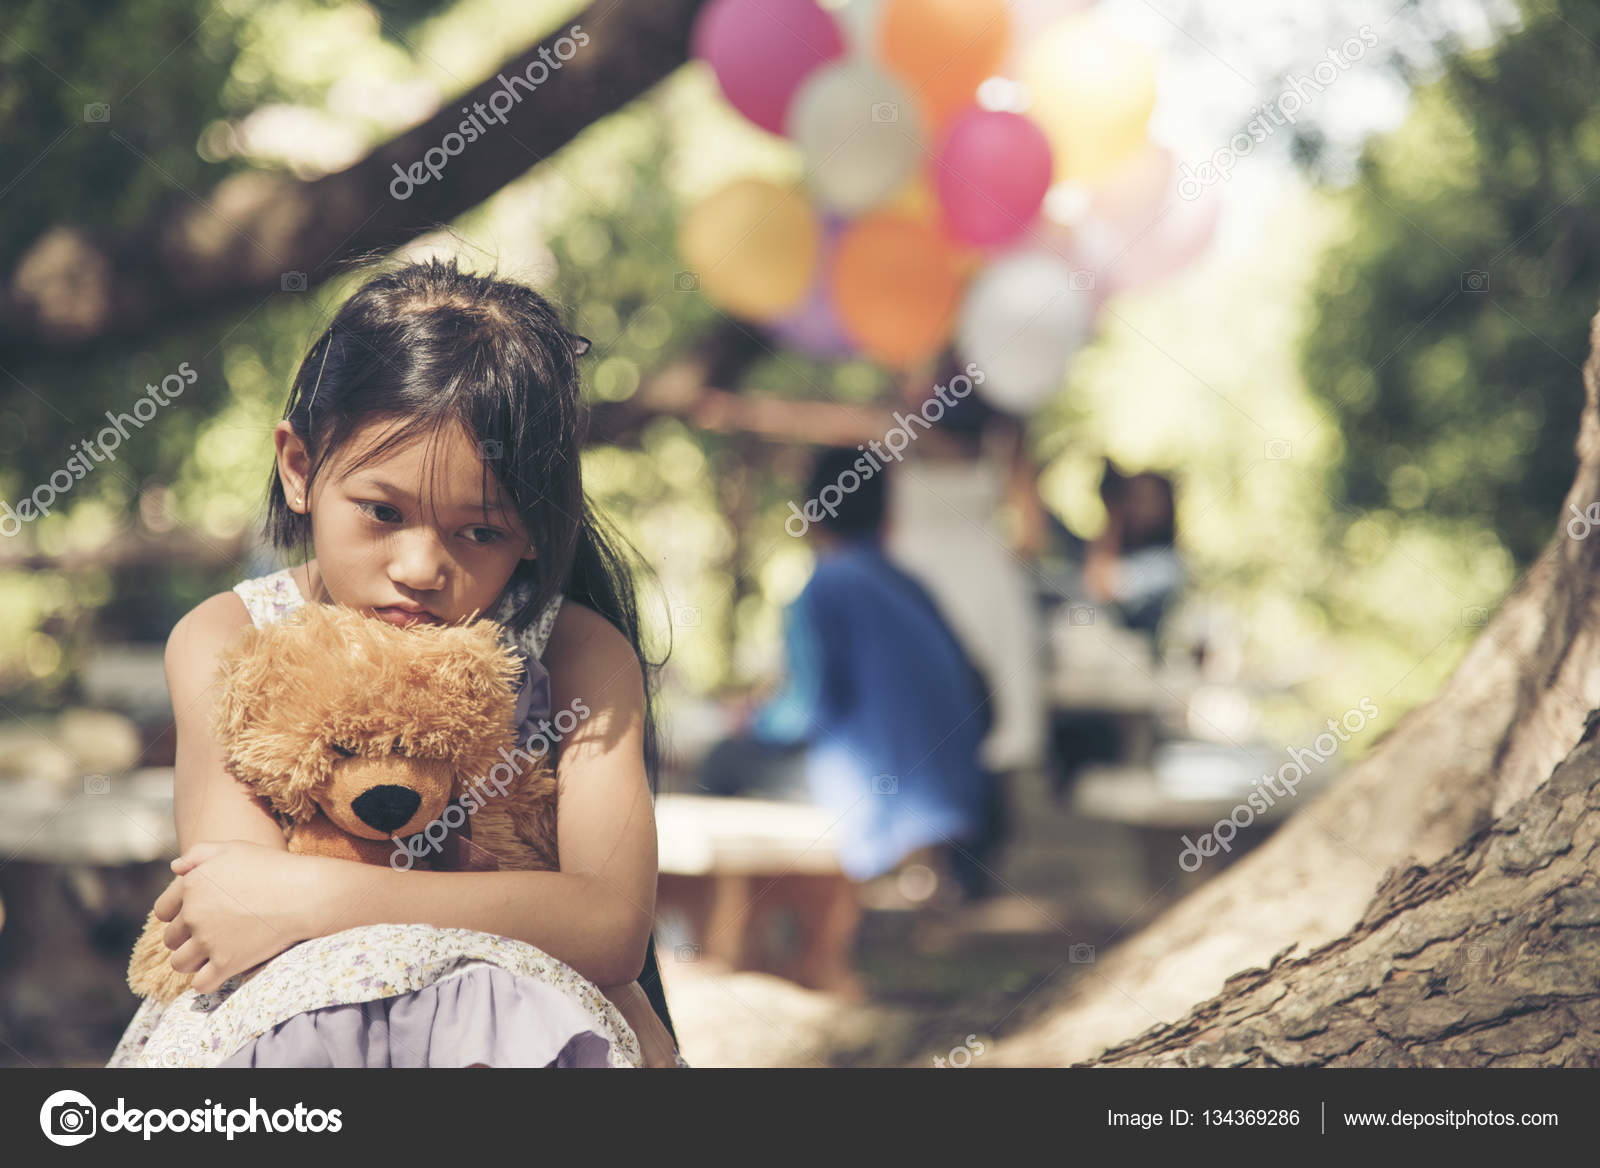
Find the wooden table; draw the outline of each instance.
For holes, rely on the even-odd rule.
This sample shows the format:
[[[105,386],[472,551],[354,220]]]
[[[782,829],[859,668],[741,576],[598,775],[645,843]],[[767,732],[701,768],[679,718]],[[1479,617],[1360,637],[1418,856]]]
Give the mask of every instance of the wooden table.
[[[852,949],[861,914],[854,884],[840,871],[834,851],[829,817],[819,808],[804,803],[663,793],[656,801],[659,847],[658,915],[681,915],[693,940],[662,953],[662,961],[711,962],[728,969],[768,972],[813,989],[859,998],[862,988],[853,968]]]

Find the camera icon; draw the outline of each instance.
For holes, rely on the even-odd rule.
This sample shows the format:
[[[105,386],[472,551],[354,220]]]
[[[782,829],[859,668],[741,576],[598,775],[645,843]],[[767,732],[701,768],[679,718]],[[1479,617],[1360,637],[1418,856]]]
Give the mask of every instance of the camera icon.
[[[1489,290],[1490,284],[1490,277],[1488,272],[1479,270],[1470,270],[1462,274],[1460,287],[1462,292],[1480,292]]]
[[[307,277],[304,272],[296,271],[282,273],[280,284],[281,290],[285,292],[304,292],[307,288]]]
[[[85,104],[84,108],[83,119],[86,123],[107,123],[110,119],[110,109],[109,104],[101,102]]]
[[[676,946],[674,951],[676,960],[680,962],[698,962],[701,958],[701,945],[692,943],[684,943]]]
[[[698,274],[692,271],[681,271],[676,274],[674,283],[676,291],[698,291],[700,287],[700,280]]]
[[[1290,458],[1292,453],[1292,443],[1286,439],[1273,439],[1266,441],[1264,449],[1265,457],[1270,460],[1282,460]]]
[[[1078,269],[1071,272],[1069,283],[1070,289],[1081,291],[1094,290],[1096,286],[1096,275],[1093,270],[1085,269]]]
[[[97,1111],[92,1101],[82,1093],[72,1090],[62,1090],[51,1094],[40,1108],[39,1119],[43,1133],[52,1143],[63,1146],[74,1146],[95,1135],[97,1131]]]
[[[1075,943],[1069,947],[1068,956],[1068,962],[1078,964],[1093,963],[1095,959],[1095,947],[1086,943]]]
[[[872,794],[879,795],[893,795],[898,793],[898,781],[897,776],[888,774],[873,775],[870,781],[870,789]]]
[[[677,606],[674,610],[674,624],[684,627],[698,627],[701,622],[701,613],[697,607],[689,606]]]
[[[1068,611],[1068,622],[1070,626],[1088,626],[1095,624],[1096,614],[1095,606],[1087,605],[1072,605]]]
[[[87,796],[103,796],[110,793],[110,776],[103,774],[91,774],[84,777],[84,791]]]
[[[1482,606],[1470,606],[1462,609],[1462,624],[1468,627],[1481,627],[1486,623],[1488,614],[1486,607]]]
[[[894,123],[898,121],[898,104],[890,102],[876,102],[870,108],[870,118],[873,123]]]
[[[499,459],[504,451],[502,443],[494,439],[481,440],[479,444],[481,456],[485,459]]]

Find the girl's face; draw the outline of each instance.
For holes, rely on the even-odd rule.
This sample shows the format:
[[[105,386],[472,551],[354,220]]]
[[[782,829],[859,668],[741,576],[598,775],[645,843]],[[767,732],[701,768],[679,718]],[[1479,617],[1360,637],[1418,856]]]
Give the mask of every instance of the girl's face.
[[[396,624],[453,622],[476,610],[485,616],[502,592],[519,560],[535,558],[528,534],[490,470],[486,499],[478,442],[457,426],[389,451],[352,470],[351,463],[395,427],[396,419],[376,418],[364,423],[326,463],[306,499],[307,451],[286,420],[275,428],[279,470],[291,510],[310,514],[317,562],[323,584],[332,600]]]

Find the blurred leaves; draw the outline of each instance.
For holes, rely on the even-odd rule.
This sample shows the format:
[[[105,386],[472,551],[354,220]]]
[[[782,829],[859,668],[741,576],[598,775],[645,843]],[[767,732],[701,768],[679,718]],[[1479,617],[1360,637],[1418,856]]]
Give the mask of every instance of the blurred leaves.
[[[1413,112],[1400,131],[1372,143],[1361,159],[1359,182],[1342,197],[1349,216],[1348,234],[1328,254],[1318,277],[1304,357],[1305,376],[1343,437],[1343,451],[1330,470],[1330,492],[1357,512],[1380,507],[1485,525],[1522,565],[1548,541],[1575,468],[1574,439],[1582,392],[1580,372],[1600,286],[1600,115],[1590,93],[1600,60],[1600,8],[1570,0],[1543,0],[1526,6],[1527,23],[1490,49],[1450,59],[1442,78],[1418,92]]]

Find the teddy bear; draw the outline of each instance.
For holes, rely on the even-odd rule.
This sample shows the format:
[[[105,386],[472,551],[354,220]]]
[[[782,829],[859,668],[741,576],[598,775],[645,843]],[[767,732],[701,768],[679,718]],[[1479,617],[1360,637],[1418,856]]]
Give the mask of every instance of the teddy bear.
[[[287,836],[288,851],[392,866],[396,868],[557,870],[556,784],[552,760],[515,749],[515,690],[523,664],[491,619],[453,625],[395,626],[346,606],[305,605],[278,623],[247,630],[218,660],[219,692],[210,720],[230,773],[268,803]],[[168,1003],[190,987],[192,976],[172,970],[162,922],[151,912],[132,955],[127,981],[135,993]]]

